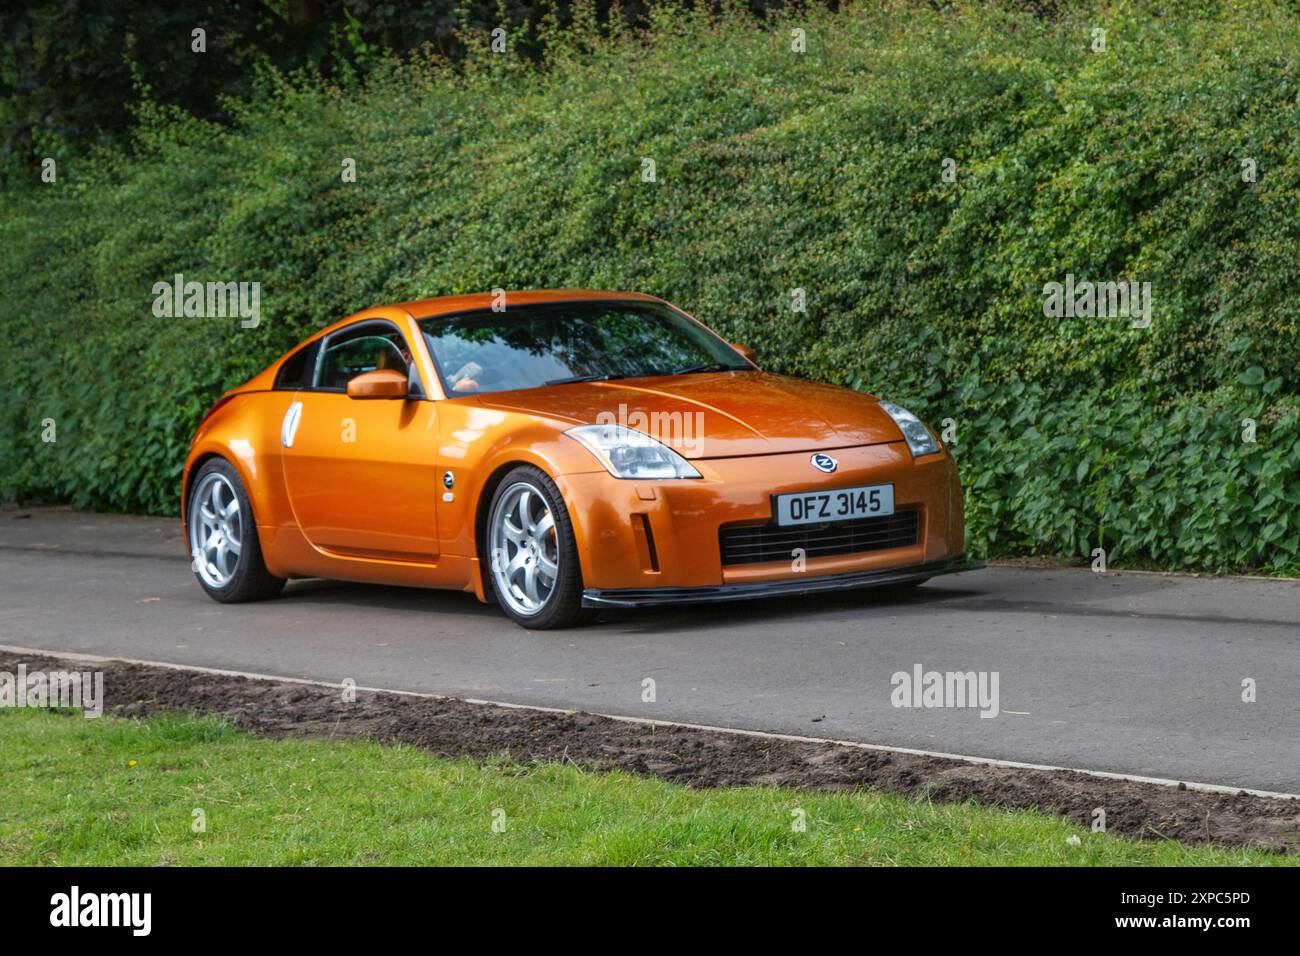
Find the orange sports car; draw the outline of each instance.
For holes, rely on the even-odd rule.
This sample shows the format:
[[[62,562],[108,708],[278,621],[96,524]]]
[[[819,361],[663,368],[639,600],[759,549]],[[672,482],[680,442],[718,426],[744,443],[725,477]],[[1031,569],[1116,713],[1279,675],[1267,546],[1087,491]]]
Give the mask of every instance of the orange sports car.
[[[364,310],[317,333],[217,403],[197,428],[181,480],[186,539],[198,583],[214,600],[234,602],[274,596],[289,578],[313,577],[465,590],[499,605],[525,628],[574,625],[597,609],[706,602],[882,585],[909,585],[965,568],[962,492],[952,457],[928,427],[903,408],[861,393],[762,372],[749,349],[729,344],[668,302],[643,294],[582,291],[538,291],[446,297]]]

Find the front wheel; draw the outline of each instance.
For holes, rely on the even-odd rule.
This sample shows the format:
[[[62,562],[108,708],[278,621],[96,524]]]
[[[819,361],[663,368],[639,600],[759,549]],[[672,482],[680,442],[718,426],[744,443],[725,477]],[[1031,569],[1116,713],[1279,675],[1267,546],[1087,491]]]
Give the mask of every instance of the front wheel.
[[[487,533],[489,576],[497,601],[512,619],[529,629],[548,629],[568,627],[585,621],[590,615],[581,606],[583,583],[574,532],[557,485],[541,470],[532,466],[521,466],[509,472],[497,487],[489,512]]]
[[[200,585],[209,596],[222,603],[236,603],[273,597],[283,589],[286,580],[270,574],[263,560],[251,503],[236,470],[225,460],[217,458],[206,462],[194,477],[188,507],[189,544],[193,570]]]

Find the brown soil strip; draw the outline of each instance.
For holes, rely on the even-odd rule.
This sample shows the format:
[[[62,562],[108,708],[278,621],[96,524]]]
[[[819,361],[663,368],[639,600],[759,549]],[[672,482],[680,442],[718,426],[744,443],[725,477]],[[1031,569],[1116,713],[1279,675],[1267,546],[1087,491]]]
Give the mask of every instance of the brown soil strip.
[[[865,788],[940,802],[974,801],[994,807],[1041,810],[1089,826],[1094,808],[1104,807],[1108,832],[1131,837],[1264,848],[1284,853],[1300,852],[1300,802],[1245,795],[1219,795],[1158,785],[1104,779],[1070,771],[1033,771],[821,743],[807,743],[686,728],[630,723],[579,712],[560,714],[384,693],[358,692],[355,703],[344,703],[341,690],[318,686],[217,675],[116,662],[99,664],[0,653],[0,671],[14,672],[21,661],[32,671],[101,669],[104,673],[105,713],[128,718],[180,711],[220,717],[246,731],[261,737],[362,738],[416,746],[440,756],[481,759],[504,754],[517,761],[563,761],[598,770],[616,768],[693,787],[778,786],[844,791]]]

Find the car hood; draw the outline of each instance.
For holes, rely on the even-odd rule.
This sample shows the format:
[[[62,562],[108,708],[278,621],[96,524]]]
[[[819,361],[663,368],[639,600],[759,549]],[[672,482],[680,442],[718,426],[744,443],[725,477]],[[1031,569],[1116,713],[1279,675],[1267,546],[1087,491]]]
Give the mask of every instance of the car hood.
[[[761,372],[743,371],[650,377],[605,382],[573,383],[532,389],[483,394],[477,397],[483,406],[524,412],[580,424],[619,423],[651,435],[689,459],[723,458],[827,449],[901,441],[902,434],[874,397],[842,388]]]

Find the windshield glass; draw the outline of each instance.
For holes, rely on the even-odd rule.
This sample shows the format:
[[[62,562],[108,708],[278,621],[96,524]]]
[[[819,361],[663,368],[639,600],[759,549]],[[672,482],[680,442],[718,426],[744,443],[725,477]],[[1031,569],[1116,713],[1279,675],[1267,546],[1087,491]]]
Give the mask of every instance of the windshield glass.
[[[650,302],[587,301],[510,306],[503,312],[482,311],[424,318],[419,323],[449,395],[512,390],[575,382],[685,373],[696,371],[752,370],[752,366],[721,339],[666,305]]]

